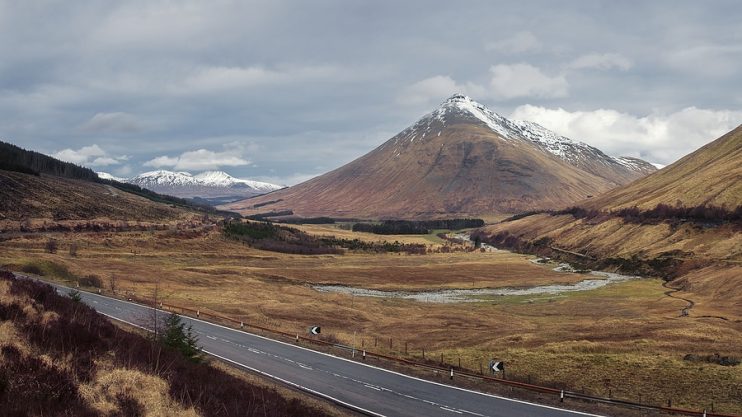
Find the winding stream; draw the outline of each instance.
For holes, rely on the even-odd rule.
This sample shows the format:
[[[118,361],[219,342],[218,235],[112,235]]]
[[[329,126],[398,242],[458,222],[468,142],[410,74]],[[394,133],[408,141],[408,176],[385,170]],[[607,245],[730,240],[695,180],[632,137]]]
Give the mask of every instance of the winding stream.
[[[612,273],[596,271],[588,273],[596,278],[588,279],[572,284],[560,284],[520,288],[493,288],[471,289],[449,289],[426,291],[387,291],[337,285],[315,285],[311,287],[317,291],[337,293],[367,297],[405,299],[422,302],[443,303],[479,302],[491,300],[503,296],[513,296],[551,294],[558,294],[566,292],[584,291],[597,289],[613,283],[640,278],[635,276],[628,276]]]
[[[355,296],[411,300],[421,302],[446,303],[479,302],[497,299],[497,297],[508,296],[538,295],[593,290],[615,283],[641,278],[637,276],[631,276],[599,271],[592,271],[587,274],[590,278],[571,284],[556,284],[528,287],[512,288],[448,289],[421,291],[389,291],[339,285],[314,285],[310,287],[319,292],[347,294]],[[561,263],[552,270],[560,272],[572,272],[576,271],[569,264]],[[464,240],[470,240],[468,235],[458,233],[455,237]],[[543,263],[543,259],[530,260],[535,263]],[[497,251],[495,247],[488,247],[486,251]]]

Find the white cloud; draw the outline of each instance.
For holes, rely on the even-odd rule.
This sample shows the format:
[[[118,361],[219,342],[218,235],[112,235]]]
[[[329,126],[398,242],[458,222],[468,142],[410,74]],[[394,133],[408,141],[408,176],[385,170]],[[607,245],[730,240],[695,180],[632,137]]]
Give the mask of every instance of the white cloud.
[[[476,96],[482,95],[484,90],[482,87],[472,83],[460,84],[456,83],[451,77],[438,75],[417,82],[403,89],[397,100],[400,104],[412,106],[428,106],[438,104],[454,93],[461,93]]]
[[[490,68],[491,75],[490,86],[495,98],[508,99],[522,97],[552,98],[568,96],[568,83],[564,75],[560,75],[550,76],[544,73],[538,68],[528,64],[522,63],[509,65],[500,64]]]
[[[561,108],[553,109],[530,105],[516,107],[510,118],[534,121],[562,135],[591,144],[609,154],[639,157],[653,163],[669,164],[738,126],[742,120],[742,111],[700,109],[695,107],[689,107],[673,113],[665,114],[652,114],[645,116],[637,116],[608,109],[600,109],[592,111],[568,111]]]
[[[625,71],[631,68],[633,64],[629,59],[620,54],[612,53],[605,53],[603,54],[589,54],[580,56],[571,62],[567,67],[571,69],[595,69],[606,70],[614,68]]]
[[[178,170],[187,170],[200,171],[216,169],[225,166],[242,166],[249,165],[250,161],[242,158],[242,149],[238,148],[234,148],[220,152],[216,152],[204,149],[200,149],[193,151],[187,151],[176,157],[164,156],[157,157],[142,164],[145,166],[158,168],[169,167]]]
[[[122,112],[113,112],[111,113],[98,113],[80,126],[80,130],[86,132],[98,133],[103,132],[121,133],[136,132],[141,130],[141,125],[135,116]]]
[[[536,51],[540,49],[542,45],[539,39],[532,33],[528,31],[521,31],[509,38],[499,40],[490,42],[485,45],[485,49],[487,50],[513,54]]]
[[[128,156],[114,156],[108,155],[97,143],[89,146],[85,146],[77,150],[74,150],[69,148],[58,151],[52,154],[53,157],[61,160],[79,165],[90,166],[106,166],[119,164],[128,159]]]

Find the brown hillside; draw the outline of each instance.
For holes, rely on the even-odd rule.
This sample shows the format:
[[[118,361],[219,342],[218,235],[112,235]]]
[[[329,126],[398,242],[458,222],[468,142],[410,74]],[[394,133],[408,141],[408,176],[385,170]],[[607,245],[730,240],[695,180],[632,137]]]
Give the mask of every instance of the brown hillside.
[[[720,138],[708,144],[658,172],[638,180],[627,186],[615,189],[584,205],[602,210],[634,206],[649,210],[661,203],[688,207],[702,205],[724,205],[732,209],[742,203],[742,125]]]
[[[563,255],[565,250],[586,255],[598,265],[609,264],[629,269],[637,267],[662,272],[669,278],[675,278],[673,285],[686,291],[688,297],[701,302],[695,309],[695,315],[731,315],[739,319],[742,291],[738,281],[742,260],[742,234],[738,223],[716,225],[700,224],[679,220],[641,223],[629,222],[606,213],[617,208],[636,206],[649,210],[660,204],[691,206],[704,205],[725,205],[729,210],[742,205],[742,126],[734,130],[663,169],[631,184],[611,191],[590,201],[585,202],[584,206],[605,213],[596,217],[578,219],[569,214],[559,215],[540,214],[487,227],[482,231],[491,239],[512,236],[509,243],[522,247],[536,247],[541,251],[550,251],[555,256]]]
[[[46,175],[36,176],[20,173],[0,170],[0,221],[17,221],[26,219],[75,220],[86,220],[100,218],[112,220],[157,221],[181,218],[193,214],[184,210],[171,207],[165,204],[157,203],[117,189],[113,187],[81,180],[76,180]]]
[[[534,124],[516,124],[490,111],[467,97],[455,95],[438,109],[366,155],[340,168],[293,187],[224,206],[228,210],[251,214],[289,210],[300,216],[329,216],[339,218],[431,218],[498,215],[542,208],[562,207],[638,178],[645,174],[645,168],[630,168],[587,145],[570,141]]]

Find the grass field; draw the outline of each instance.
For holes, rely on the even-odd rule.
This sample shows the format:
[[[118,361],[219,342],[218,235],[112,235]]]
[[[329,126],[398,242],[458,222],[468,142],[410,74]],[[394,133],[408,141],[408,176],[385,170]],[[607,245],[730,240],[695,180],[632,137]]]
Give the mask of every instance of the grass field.
[[[439,304],[390,299],[367,298],[315,292],[310,284],[338,284],[380,289],[418,290],[444,288],[515,287],[577,282],[585,275],[553,272],[549,267],[529,262],[530,257],[504,252],[464,252],[421,255],[363,254],[304,256],[258,251],[224,238],[214,231],[184,237],[168,231],[56,235],[61,247],[56,255],[44,252],[44,235],[27,235],[0,242],[0,264],[18,269],[34,267],[48,275],[70,280],[75,276],[98,275],[108,293],[113,275],[118,295],[128,292],[140,297],[150,297],[156,285],[164,302],[216,312],[289,332],[305,332],[308,325],[321,324],[324,333],[348,344],[355,342],[371,350],[398,354],[421,358],[425,348],[426,359],[440,360],[476,370],[492,358],[505,360],[510,377],[587,392],[659,404],[668,404],[697,409],[710,408],[712,401],[717,411],[742,413],[742,367],[682,360],[686,354],[742,357],[742,319],[734,301],[711,309],[714,297],[687,291],[672,294],[691,299],[698,298],[700,312],[705,308],[726,319],[702,317],[692,309],[686,318],[679,315],[688,302],[667,296],[660,279],[645,279],[626,282],[587,292],[532,296],[503,297],[496,301],[460,304]],[[381,236],[355,233],[323,225],[299,226],[307,232],[349,238],[421,241],[432,244],[425,236]],[[69,256],[67,248],[72,241],[78,245],[77,257]],[[730,273],[706,270],[705,274]]]

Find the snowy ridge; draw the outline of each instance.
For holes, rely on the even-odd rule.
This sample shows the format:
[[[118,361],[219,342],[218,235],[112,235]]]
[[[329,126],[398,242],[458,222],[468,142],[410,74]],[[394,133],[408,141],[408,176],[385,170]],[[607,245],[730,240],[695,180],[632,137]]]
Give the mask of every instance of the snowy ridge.
[[[125,181],[143,186],[147,185],[170,186],[195,186],[218,187],[226,188],[238,186],[247,186],[257,191],[266,192],[274,191],[283,188],[283,186],[262,182],[235,178],[222,171],[209,171],[194,175],[187,172],[176,172],[164,170],[158,170],[143,173]]]
[[[109,173],[105,172],[97,172],[98,177],[104,180],[111,180],[119,182],[127,182],[127,179],[119,177],[117,177]]]
[[[266,192],[274,191],[285,187],[284,186],[258,181],[235,178],[222,171],[208,171],[195,175],[193,178],[200,182],[201,185],[221,187],[231,187],[243,185],[253,189],[257,191]]]
[[[454,119],[473,118],[483,123],[504,140],[510,142],[527,141],[571,164],[579,166],[588,163],[597,163],[614,167],[618,165],[632,171],[641,172],[647,172],[646,162],[637,159],[621,157],[615,158],[607,155],[598,149],[582,142],[572,140],[556,133],[534,122],[518,120],[510,120],[490,110],[484,105],[473,100],[469,97],[462,94],[454,94],[432,112],[426,115],[413,125],[404,130],[397,138],[394,145],[403,145],[425,137],[430,133],[440,135],[442,129]],[[398,157],[401,151],[398,146],[395,152]]]
[[[622,156],[618,157],[612,157],[616,162],[632,170],[642,172],[652,172],[653,168],[660,169],[665,166],[658,166],[658,164],[653,164],[637,158],[631,157]]]
[[[201,185],[190,173],[184,172],[175,172],[164,170],[159,170],[142,173],[126,181],[132,183],[145,187],[149,185],[186,186],[193,185]]]
[[[104,172],[98,172],[99,177],[103,179],[110,179],[126,183],[134,184],[154,191],[172,195],[189,197],[205,195],[211,195],[215,193],[226,194],[254,195],[263,194],[285,188],[284,186],[263,182],[236,178],[222,171],[209,171],[194,175],[187,172],[176,172],[165,170],[157,170],[143,173],[131,178],[119,178]]]

